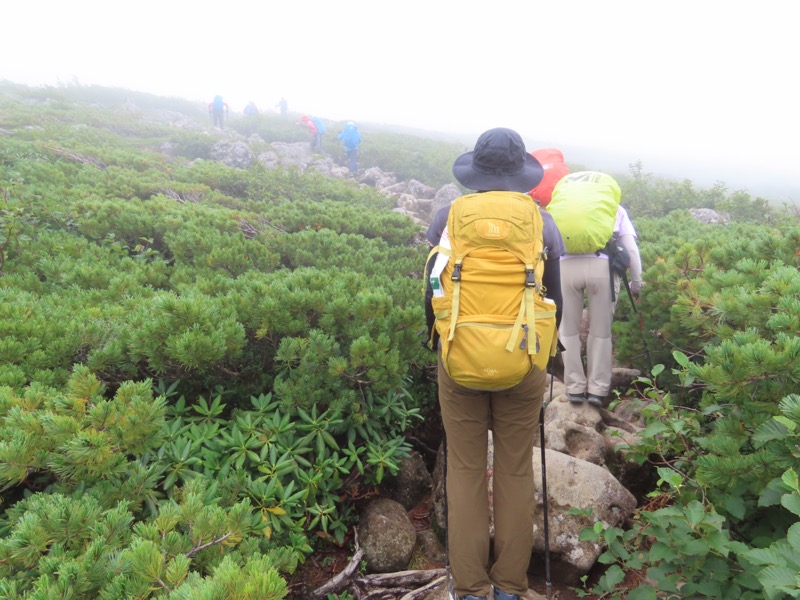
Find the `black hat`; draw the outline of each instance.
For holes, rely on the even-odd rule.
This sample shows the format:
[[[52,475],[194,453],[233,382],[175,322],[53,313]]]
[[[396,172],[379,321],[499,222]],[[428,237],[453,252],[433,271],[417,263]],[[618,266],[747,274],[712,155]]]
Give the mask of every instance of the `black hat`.
[[[526,193],[537,185],[543,179],[544,171],[539,161],[526,151],[524,143],[517,132],[506,128],[496,128],[484,132],[478,139],[473,150],[458,157],[454,163],[452,170],[455,177],[463,186],[471,190],[484,191],[497,190],[516,191]]]

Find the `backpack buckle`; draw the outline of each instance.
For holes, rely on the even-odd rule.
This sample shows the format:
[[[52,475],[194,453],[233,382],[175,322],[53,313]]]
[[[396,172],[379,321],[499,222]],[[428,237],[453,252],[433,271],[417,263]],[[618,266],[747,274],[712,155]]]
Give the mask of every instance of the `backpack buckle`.
[[[537,284],[535,278],[535,274],[533,270],[526,270],[526,275],[525,286],[528,288],[536,288]]]
[[[455,263],[453,268],[453,272],[451,277],[452,281],[457,282],[461,281],[461,266],[463,266],[459,263]]]

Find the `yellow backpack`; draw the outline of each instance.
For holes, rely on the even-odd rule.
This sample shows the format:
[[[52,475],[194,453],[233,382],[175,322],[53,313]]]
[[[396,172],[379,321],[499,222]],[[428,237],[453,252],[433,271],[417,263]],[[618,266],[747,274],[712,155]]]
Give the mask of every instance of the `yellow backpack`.
[[[433,292],[432,304],[444,368],[454,381],[469,388],[487,390],[507,389],[519,383],[534,367],[544,370],[556,349],[556,307],[554,301],[544,298],[541,281],[544,268],[543,223],[539,209],[528,195],[516,192],[494,191],[463,195],[452,203],[445,232],[439,245],[431,251],[430,257],[438,255],[430,273],[430,282]]]

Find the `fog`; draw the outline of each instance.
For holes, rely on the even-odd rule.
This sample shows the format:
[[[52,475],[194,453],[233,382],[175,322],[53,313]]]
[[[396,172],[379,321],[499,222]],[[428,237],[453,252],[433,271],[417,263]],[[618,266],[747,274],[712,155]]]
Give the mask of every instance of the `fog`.
[[[0,79],[31,85],[97,84],[207,102],[220,93],[236,113],[251,99],[263,110],[273,110],[280,97],[287,97],[290,110],[330,118],[409,127],[473,138],[489,127],[503,126],[518,129],[530,147],[554,146],[564,149],[568,161],[602,169],[623,169],[640,160],[646,171],[708,185],[724,180],[730,190],[743,189],[791,200],[800,197],[795,165],[800,126],[795,99],[795,34],[790,2],[769,0],[755,5],[714,0],[655,3],[634,0],[533,2],[496,1],[487,6],[447,0],[380,3],[358,0],[259,3],[236,0],[215,4],[183,1],[104,2],[80,0],[69,3],[44,0],[34,3],[14,3],[4,7],[4,40],[8,49],[0,63]]]

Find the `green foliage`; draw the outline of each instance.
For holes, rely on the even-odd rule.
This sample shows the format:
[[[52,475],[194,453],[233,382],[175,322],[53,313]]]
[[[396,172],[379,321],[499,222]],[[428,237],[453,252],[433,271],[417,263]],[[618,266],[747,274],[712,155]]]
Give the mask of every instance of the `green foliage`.
[[[754,198],[740,189],[729,194],[726,185],[722,182],[718,182],[710,189],[696,189],[690,180],[677,181],[656,177],[651,173],[645,172],[643,165],[640,161],[631,165],[629,175],[617,177],[623,192],[622,201],[634,219],[644,217],[661,217],[681,211],[695,208],[708,208],[723,214],[736,221],[762,224],[772,222],[776,216],[768,201],[762,198]]]
[[[124,501],[106,510],[92,497],[69,497],[59,494],[36,494],[18,503],[8,511],[10,534],[0,540],[0,592],[27,597],[67,597],[87,600],[97,598],[202,598],[281,599],[287,595],[286,583],[279,572],[290,573],[298,564],[280,551],[271,550],[260,533],[260,520],[247,500],[225,507],[216,504],[213,492],[198,481],[181,490],[177,498],[161,505],[150,522],[135,522]]]
[[[406,436],[436,396],[428,374],[436,359],[419,344],[424,321],[419,275],[426,251],[418,224],[390,210],[392,201],[374,190],[298,170],[236,169],[207,159],[223,133],[198,130],[191,121],[208,122],[204,104],[74,84],[37,90],[1,84],[0,115],[0,207],[0,596],[42,598],[283,598],[289,593],[284,578],[313,550],[311,540],[343,544],[354,517],[351,504],[396,471],[410,448]],[[657,365],[635,383],[647,428],[626,455],[656,470],[657,487],[628,530],[597,526],[583,535],[607,547],[601,561],[608,566],[595,590],[607,597],[798,598],[798,481],[800,281],[798,219],[744,193],[654,179],[637,164],[621,182],[624,202],[636,222],[647,283],[636,312],[622,299],[614,327],[617,359],[643,367],[648,354]],[[363,127],[362,162],[435,187],[452,181],[450,167],[461,146]],[[254,149],[301,135],[293,120],[265,114],[253,119],[230,119],[230,129],[261,136]],[[686,210],[700,206],[728,213],[734,221],[725,227],[697,223]]]
[[[140,455],[158,446],[165,410],[163,398],[153,398],[150,381],[123,383],[111,398],[106,399],[104,385],[85,367],[78,366],[62,392],[39,385],[32,385],[19,395],[7,387],[0,390],[0,490],[34,479],[42,483],[57,480],[72,489],[79,485],[91,485],[99,480],[124,479],[131,465],[131,456]]]
[[[636,223],[640,239],[650,243],[641,244],[646,290],[637,306],[642,318],[633,314],[629,302],[619,301],[614,327],[618,340],[615,348],[620,358],[643,366],[643,345],[650,349],[653,362],[675,366],[671,351],[678,349],[691,358],[702,356],[707,346],[730,338],[738,332],[751,328],[767,339],[781,331],[793,336],[797,329],[798,311],[797,292],[800,281],[797,266],[796,248],[800,247],[800,228],[796,220],[785,219],[771,227],[750,223],[732,224],[725,227],[701,224],[685,214],[673,213],[669,217],[655,220],[639,219]]]
[[[787,597],[800,598],[800,523],[800,485],[796,471],[790,468],[778,479],[772,481],[758,503],[765,506],[780,505],[794,515],[794,522],[787,530],[785,539],[779,539],[766,548],[755,548],[743,552],[743,557],[750,561],[758,569],[757,578],[763,587],[766,598],[770,600]],[[789,421],[796,442],[797,419]],[[795,396],[790,410],[796,411],[799,398]],[[793,444],[793,451],[797,459],[798,448],[797,444]]]
[[[181,399],[172,410],[182,416],[171,421],[164,435],[165,442],[157,453],[167,475],[163,485],[166,490],[200,476],[219,482],[231,498],[247,498],[260,513],[266,536],[284,543],[302,553],[306,547],[304,531],[319,530],[323,536],[342,544],[352,519],[348,498],[358,496],[360,487],[378,484],[386,474],[396,474],[403,459],[411,448],[402,435],[420,415],[419,410],[408,405],[412,398],[406,393],[397,392],[376,398],[369,394],[355,423],[346,423],[340,412],[332,408],[321,410],[316,405],[287,412],[269,394],[251,398],[251,408],[240,407],[230,411],[219,396],[210,403],[204,400],[185,411]]]
[[[599,557],[599,562],[608,566],[604,574],[592,589],[593,593],[616,599],[697,598],[737,598],[754,600],[761,597],[760,587],[752,573],[742,569],[736,558],[736,552],[743,548],[743,544],[732,540],[725,526],[724,518],[703,506],[700,502],[693,500],[687,504],[671,506],[653,511],[642,511],[638,516],[639,527],[626,530],[597,523],[594,528],[586,528],[581,535],[582,540],[600,543],[608,549]],[[663,473],[671,486],[680,482],[673,471]],[[650,542],[643,543],[642,530],[647,530]],[[635,576],[626,578],[626,572]]]
[[[404,435],[421,418],[420,405],[430,403],[430,385],[423,371],[430,359],[416,336],[423,325],[418,276],[425,253],[418,224],[390,210],[392,201],[375,191],[307,172],[234,169],[205,159],[219,138],[179,126],[198,111],[166,100],[161,108],[150,97],[72,87],[40,91],[14,89],[0,99],[0,125],[12,135],[0,137],[0,255],[0,488],[0,595],[7,597],[140,598],[283,598],[289,592],[284,578],[313,551],[310,540],[343,544],[354,517],[351,503],[396,470],[411,448]],[[99,106],[84,104],[93,91],[104,97]]]
[[[712,397],[726,398],[725,393],[706,397],[702,410],[673,406],[670,396],[649,386],[642,411],[647,423],[640,440],[629,449],[628,457],[655,462],[661,489],[652,493],[649,505],[637,513],[634,527],[627,530],[605,527],[600,523],[582,532],[581,538],[602,544],[606,549],[599,561],[610,567],[591,591],[612,598],[688,597],[697,598],[769,598],[800,597],[800,581],[796,576],[800,562],[800,485],[794,468],[800,458],[800,397],[791,393],[780,401],[776,415],[768,403],[742,397],[727,405],[712,403]],[[675,357],[684,371],[678,375],[681,382],[704,376],[702,370],[678,352]],[[624,572],[636,575],[623,579]],[[696,372],[689,377],[685,370]]]

